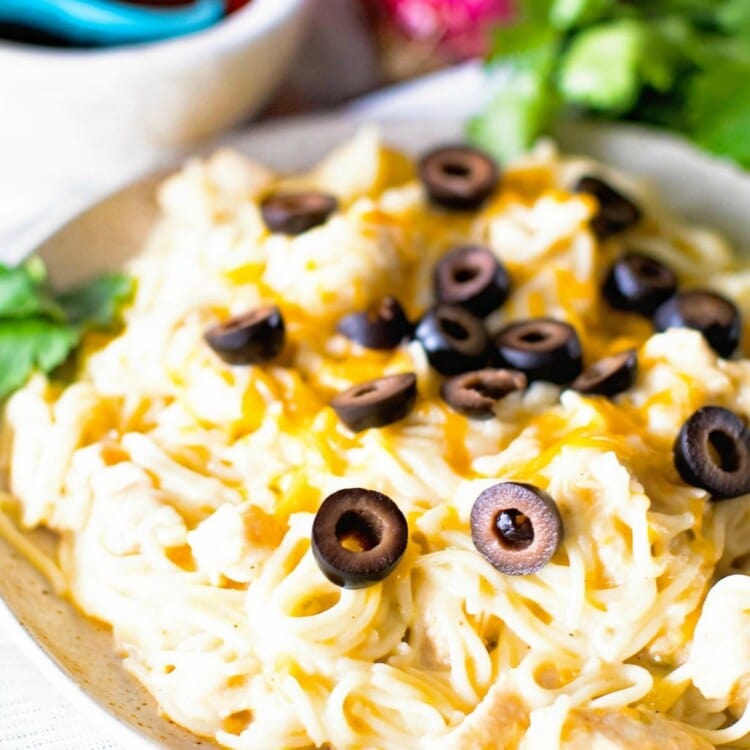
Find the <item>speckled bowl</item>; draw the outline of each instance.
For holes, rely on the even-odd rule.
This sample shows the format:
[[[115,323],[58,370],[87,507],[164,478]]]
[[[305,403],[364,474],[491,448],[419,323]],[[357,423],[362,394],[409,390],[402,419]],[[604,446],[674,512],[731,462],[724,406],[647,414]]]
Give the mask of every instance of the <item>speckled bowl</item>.
[[[211,741],[199,739],[159,716],[154,700],[122,668],[107,628],[82,616],[71,604],[54,596],[44,578],[21,556],[0,539],[0,623],[17,636],[18,643],[48,678],[115,739],[130,749],[164,747],[180,749],[216,747]],[[698,153],[681,141],[638,128],[579,124],[562,129],[558,136],[566,150],[583,152],[652,179],[660,188],[668,203],[688,218],[717,226],[733,239],[739,250],[748,251],[750,234],[750,179],[742,172]],[[57,283],[67,284],[104,269],[119,265],[139,248],[157,213],[153,194],[159,178],[150,177],[101,202],[59,231],[39,248]],[[232,145],[280,169],[293,170],[310,164],[355,130],[357,124],[339,119],[313,119],[265,126],[232,141]],[[431,145],[460,137],[460,127],[456,122],[395,122],[382,126],[387,140],[414,153]],[[45,531],[28,535],[33,543],[48,547],[55,541]]]

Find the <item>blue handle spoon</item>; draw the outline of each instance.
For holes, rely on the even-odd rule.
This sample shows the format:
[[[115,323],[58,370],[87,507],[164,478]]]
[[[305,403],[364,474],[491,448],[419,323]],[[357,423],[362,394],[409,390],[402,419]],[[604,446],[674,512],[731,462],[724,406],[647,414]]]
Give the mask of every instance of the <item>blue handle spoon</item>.
[[[0,21],[26,26],[63,38],[75,44],[101,46],[153,41],[179,36],[202,30],[214,24],[223,16],[225,11],[224,0],[197,0],[188,8],[150,8],[140,7],[115,0],[0,0]]]

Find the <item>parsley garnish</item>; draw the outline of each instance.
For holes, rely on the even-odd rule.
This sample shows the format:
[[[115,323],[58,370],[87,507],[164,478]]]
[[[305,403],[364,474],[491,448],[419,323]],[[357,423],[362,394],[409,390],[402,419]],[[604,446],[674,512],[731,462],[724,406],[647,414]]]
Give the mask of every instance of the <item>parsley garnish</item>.
[[[81,342],[83,335],[90,330],[114,330],[118,323],[120,309],[132,296],[134,285],[132,278],[116,273],[104,275],[72,291],[57,295],[50,288],[43,263],[37,258],[33,258],[22,265],[15,267],[0,266],[0,400],[25,384],[32,372],[38,370],[44,373],[51,373],[66,361]]]
[[[686,136],[703,148],[750,168],[750,0],[526,0],[518,5],[523,9],[520,18],[496,32],[489,64],[503,68],[494,102],[468,126],[470,137],[502,159],[526,149],[541,134],[548,131],[556,118],[584,113],[611,119],[624,119],[663,126]]]

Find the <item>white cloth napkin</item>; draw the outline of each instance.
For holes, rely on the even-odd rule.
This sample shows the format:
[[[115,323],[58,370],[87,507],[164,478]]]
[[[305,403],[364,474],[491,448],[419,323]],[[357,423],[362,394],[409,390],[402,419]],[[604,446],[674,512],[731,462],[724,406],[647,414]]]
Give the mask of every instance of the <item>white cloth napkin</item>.
[[[104,733],[53,687],[11,640],[0,625],[0,750],[128,750]],[[477,64],[467,64],[383,91],[354,102],[341,115],[357,121],[436,117],[465,117],[476,111],[487,98],[487,88],[483,74]],[[27,243],[41,238],[52,229],[59,218],[51,214],[44,224],[26,228]],[[12,262],[29,246],[19,241],[14,245],[13,256],[0,250],[0,262]]]

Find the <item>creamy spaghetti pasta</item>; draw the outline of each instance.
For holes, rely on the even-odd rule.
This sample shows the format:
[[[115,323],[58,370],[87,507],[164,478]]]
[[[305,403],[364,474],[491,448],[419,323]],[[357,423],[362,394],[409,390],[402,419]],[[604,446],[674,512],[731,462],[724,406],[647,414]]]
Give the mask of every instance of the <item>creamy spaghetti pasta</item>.
[[[704,403],[724,406],[750,418],[750,359],[720,359],[696,331],[675,328],[656,335],[645,318],[610,311],[600,294],[601,276],[627,243],[674,268],[683,286],[707,286],[727,294],[750,315],[750,277],[717,234],[676,221],[640,181],[586,160],[562,157],[548,144],[506,168],[497,192],[476,212],[452,213],[431,209],[409,159],[381,145],[375,132],[364,131],[308,174],[284,178],[229,151],[189,164],[160,188],[162,219],[131,268],[139,286],[121,335],[90,335],[75,383],[64,387],[37,375],[7,403],[2,440],[10,494],[2,506],[16,511],[24,527],[46,526],[59,532],[61,583],[84,612],[110,624],[126,667],[152,692],[166,716],[235,750],[286,748],[650,748],[750,747],[750,500],[717,502],[681,480],[672,463],[672,442],[685,419]],[[498,402],[496,419],[475,422],[451,411],[438,396],[439,380],[416,342],[386,352],[363,349],[334,331],[340,317],[393,293],[414,319],[431,304],[433,266],[448,249],[466,241],[484,242],[502,259],[513,281],[511,297],[486,323],[491,330],[520,317],[553,316],[577,329],[587,362],[633,346],[639,351],[636,385],[612,401],[539,382]],[[394,499],[408,520],[410,540],[396,570],[381,582],[359,590],[339,589],[322,574],[309,547],[313,516],[325,496],[346,486],[376,489]],[[555,497],[566,529],[562,545],[548,565],[531,576],[506,576],[491,566],[473,546],[468,523],[474,498],[499,479],[532,482]],[[281,356],[268,365],[233,367],[222,362],[202,340],[209,325],[269,301],[283,310],[288,342]],[[336,392],[364,380],[406,371],[417,373],[419,398],[411,414],[391,425],[354,434],[343,427],[327,403]],[[259,197],[278,187],[312,187],[337,195],[340,208],[326,223],[293,237],[268,232],[259,213]],[[596,201],[568,188],[583,172],[603,175],[637,201],[646,218],[624,236],[599,242],[589,228]]]

